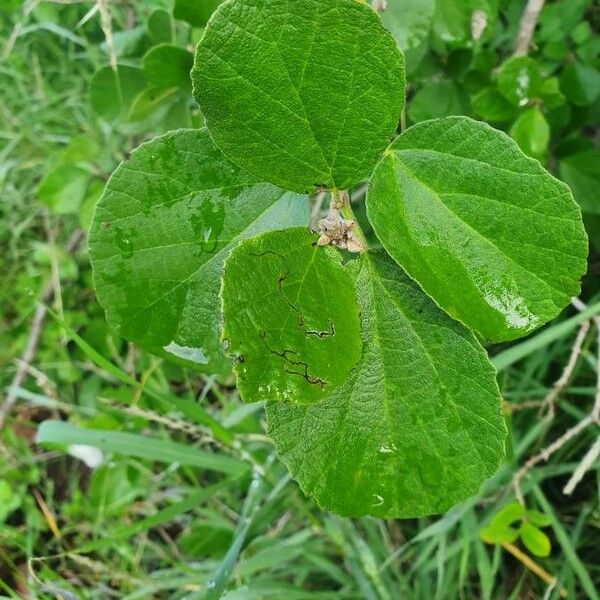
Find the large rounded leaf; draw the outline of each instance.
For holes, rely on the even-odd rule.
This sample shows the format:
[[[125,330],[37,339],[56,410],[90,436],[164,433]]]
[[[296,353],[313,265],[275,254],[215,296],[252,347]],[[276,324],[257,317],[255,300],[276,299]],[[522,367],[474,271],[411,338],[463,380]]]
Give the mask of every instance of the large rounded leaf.
[[[484,481],[494,473],[504,455],[505,428],[500,411],[500,397],[494,370],[481,346],[469,331],[440,311],[386,254],[363,255],[357,279],[357,285],[363,335],[363,356],[344,385],[317,404],[303,407],[280,403],[269,403],[267,411],[268,427],[282,459],[305,492],[314,497],[322,507],[347,516],[412,517],[442,512],[457,502],[477,492]]]
[[[377,15],[366,3],[353,0],[229,0],[220,6],[210,21],[198,46],[192,77],[195,97],[202,110],[212,137],[228,157],[262,179],[294,191],[309,191],[317,187],[346,188],[368,177],[396,128],[404,102],[404,60],[393,38],[382,26]]]
[[[319,400],[344,382],[360,357],[361,337],[355,286],[336,249],[317,246],[317,236],[304,227],[264,234],[245,241],[233,250],[226,262],[222,289],[224,322],[223,337],[227,344],[228,352],[237,358],[235,368],[240,394],[244,401],[275,400],[308,404]]]
[[[452,117],[418,124],[401,135],[386,154],[373,174],[367,200],[368,216],[380,241],[388,252],[444,310],[489,340],[498,341],[513,339],[526,334],[556,316],[580,288],[579,280],[586,269],[587,241],[579,209],[568,187],[547,173],[538,162],[525,156],[508,136],[486,125],[464,117]]]
[[[231,366],[220,344],[220,312],[219,291],[223,263],[231,248],[241,240],[268,230],[307,224],[307,199],[260,182],[226,160],[212,142],[205,130],[178,130],[155,139],[134,151],[130,159],[119,166],[111,178],[97,207],[90,233],[90,251],[97,295],[110,323],[126,338],[152,351],[176,357],[207,371],[227,371]]]

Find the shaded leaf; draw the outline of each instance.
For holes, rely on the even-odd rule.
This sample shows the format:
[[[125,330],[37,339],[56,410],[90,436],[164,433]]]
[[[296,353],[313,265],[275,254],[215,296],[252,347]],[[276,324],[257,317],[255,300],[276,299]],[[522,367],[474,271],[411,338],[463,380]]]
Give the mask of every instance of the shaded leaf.
[[[387,7],[381,16],[383,25],[392,33],[401,49],[406,50],[417,47],[429,34],[435,10],[435,0],[394,0],[387,3]]]
[[[188,22],[193,27],[201,27],[205,26],[209,18],[223,0],[175,0],[174,9],[174,18]]]
[[[211,142],[206,130],[181,130],[167,134],[141,146],[113,174],[97,207],[90,234],[90,252],[98,298],[106,312],[108,321],[122,336],[154,352],[180,359],[203,370],[226,372],[230,364],[221,347],[219,294],[222,265],[229,252],[240,240],[267,230],[307,224],[307,199],[261,183],[227,161]]]
[[[470,112],[469,99],[463,87],[452,81],[445,80],[443,81],[434,81],[425,83],[412,99],[409,105],[408,114],[412,122],[416,122],[453,115],[458,115]]]
[[[95,113],[99,116],[110,121],[125,117],[138,94],[146,87],[146,81],[143,72],[137,68],[123,65],[119,65],[116,72],[109,66],[104,67],[95,73],[90,82],[89,92],[91,105]]]
[[[508,136],[482,123],[463,117],[452,117],[417,125],[404,132],[394,143],[373,174],[367,200],[368,216],[382,245],[444,310],[489,340],[508,340],[524,335],[556,316],[580,290],[580,278],[586,270],[587,242],[580,211],[568,188],[545,171],[538,162],[525,156]]]
[[[155,88],[161,90],[175,87],[184,90],[191,90],[191,83],[190,72],[193,66],[193,57],[191,53],[184,49],[170,44],[161,44],[152,48],[143,58],[142,68],[145,76],[149,84]]]
[[[543,114],[537,107],[533,107],[522,113],[512,126],[510,132],[511,137],[515,140],[524,153],[543,162],[547,153],[548,146],[550,139],[550,128]]]
[[[574,63],[569,65],[563,70],[560,81],[561,90],[566,97],[577,106],[587,106],[593,104],[596,99],[600,96],[600,71],[594,67],[580,63]]]
[[[212,137],[228,157],[261,178],[287,189],[302,192],[320,187],[347,188],[368,177],[398,124],[404,101],[404,60],[392,36],[382,27],[378,15],[365,3],[354,0],[237,0],[224,3],[215,14],[198,46],[193,71],[194,95],[202,110]]]
[[[173,36],[173,25],[170,14],[166,11],[162,9],[155,9],[150,15],[147,23],[148,31],[154,43],[171,43]]]
[[[577,201],[585,214],[600,215],[600,152],[595,149],[591,149],[562,158],[559,162],[559,172],[561,177],[570,187]]]
[[[162,89],[156,88],[147,88],[135,99],[127,118],[127,122],[132,122],[141,121],[148,118],[152,115],[156,113],[157,110],[173,101],[177,93],[177,88]]]
[[[493,122],[505,122],[513,119],[517,111],[515,107],[496,89],[488,87],[477,93],[472,99],[472,105],[474,113],[483,119]]]
[[[373,252],[362,256],[353,266],[356,273],[363,340],[362,358],[344,385],[320,402],[307,407],[274,402],[267,406],[268,429],[275,442],[279,454],[305,493],[315,498],[321,507],[349,517],[370,514],[380,517],[412,517],[442,512],[457,502],[477,492],[485,479],[493,474],[504,455],[505,428],[500,412],[500,398],[494,372],[483,349],[470,332],[439,310],[384,252]]]
[[[38,188],[38,196],[41,202],[49,208],[56,214],[76,214],[86,194],[91,175],[85,170],[75,166],[69,165],[62,165],[51,171],[46,174],[41,181]]]

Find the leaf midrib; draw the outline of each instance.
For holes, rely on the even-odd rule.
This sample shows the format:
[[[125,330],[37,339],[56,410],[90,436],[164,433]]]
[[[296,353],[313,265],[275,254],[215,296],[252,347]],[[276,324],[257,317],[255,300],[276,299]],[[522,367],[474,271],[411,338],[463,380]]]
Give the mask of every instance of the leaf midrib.
[[[404,173],[410,177],[421,186],[430,192],[431,196],[436,199],[441,207],[445,208],[448,213],[453,216],[460,224],[472,231],[486,243],[519,269],[530,275],[542,284],[557,293],[564,298],[565,295],[563,291],[557,288],[544,279],[521,264],[504,250],[496,245],[492,240],[487,237],[472,225],[463,220],[461,216],[445,203],[443,201],[440,194],[421,180],[400,158],[396,153],[393,156],[395,162],[402,166]],[[554,304],[559,308],[562,306],[553,299]],[[480,288],[471,280],[473,286],[477,289]]]

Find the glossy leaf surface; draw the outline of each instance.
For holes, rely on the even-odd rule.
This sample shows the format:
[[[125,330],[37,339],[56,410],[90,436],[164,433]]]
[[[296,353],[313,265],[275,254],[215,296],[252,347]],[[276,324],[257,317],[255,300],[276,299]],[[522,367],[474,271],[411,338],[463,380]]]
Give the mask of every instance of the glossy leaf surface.
[[[273,400],[308,404],[319,400],[344,382],[360,356],[361,344],[359,316],[354,283],[346,268],[342,266],[340,253],[335,249],[316,246],[318,236],[303,227],[264,234],[245,241],[233,250],[226,262],[222,290],[224,323],[223,338],[230,354],[237,359],[234,368],[241,397],[245,401]]]
[[[351,0],[229,0],[217,10],[198,46],[192,77],[195,97],[201,108],[212,137],[227,156],[262,179],[297,192],[310,191],[319,187],[346,188],[368,177],[398,124],[404,101],[404,60],[392,36],[382,27],[379,17],[366,3]]]
[[[223,262],[231,249],[242,239],[269,230],[308,223],[307,199],[258,182],[251,176],[228,162],[214,146],[205,130],[180,130],[157,138],[141,146],[113,175],[97,208],[90,234],[90,251],[99,301],[106,311],[108,321],[126,338],[150,350],[175,357],[206,371],[228,371],[230,364],[221,347],[219,290]]]
[[[384,252],[365,255],[353,265],[357,274],[357,286],[363,336],[362,358],[344,385],[320,402],[308,407],[271,402],[267,408],[268,428],[280,455],[305,493],[314,496],[321,507],[346,516],[370,514],[381,517],[411,517],[441,512],[457,502],[477,492],[484,480],[493,474],[504,454],[505,427],[500,412],[500,397],[495,378],[495,372],[482,348],[471,333],[440,311]]]
[[[508,136],[486,125],[464,117],[451,117],[417,125],[400,136],[374,172],[367,200],[369,218],[382,245],[444,310],[489,340],[509,340],[526,334],[556,316],[580,290],[580,279],[586,269],[587,241],[579,209],[568,188],[545,171],[538,162],[525,156]]]

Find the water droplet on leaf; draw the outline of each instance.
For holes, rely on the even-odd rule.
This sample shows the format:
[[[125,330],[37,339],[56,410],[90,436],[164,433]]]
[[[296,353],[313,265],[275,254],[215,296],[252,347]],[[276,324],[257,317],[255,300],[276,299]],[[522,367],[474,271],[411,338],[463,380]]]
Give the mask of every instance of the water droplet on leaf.
[[[131,258],[133,255],[133,244],[127,235],[123,230],[119,229],[115,229],[115,242],[120,251],[122,258]]]
[[[397,448],[394,443],[390,443],[389,445],[386,444],[382,444],[379,449],[379,453],[386,454],[391,454],[395,452],[396,452]]]

